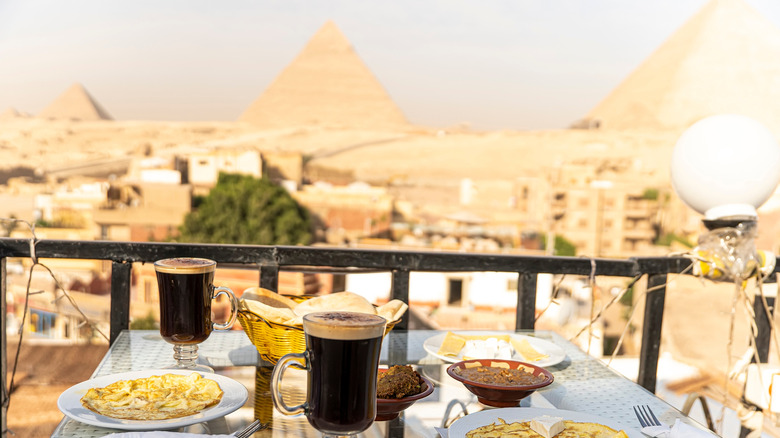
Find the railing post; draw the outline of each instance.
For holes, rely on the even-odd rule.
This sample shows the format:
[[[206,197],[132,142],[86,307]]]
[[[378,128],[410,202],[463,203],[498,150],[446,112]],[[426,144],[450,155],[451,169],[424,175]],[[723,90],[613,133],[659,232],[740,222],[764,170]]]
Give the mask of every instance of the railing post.
[[[391,293],[390,300],[397,299],[409,304],[409,294],[410,272],[408,269],[392,269]],[[386,335],[385,340],[396,341],[405,348],[389,348],[389,364],[406,364],[408,361],[407,353],[408,337],[408,333],[398,334],[392,338]],[[403,438],[405,435],[405,427],[400,417],[387,422],[387,436],[390,438]],[[409,311],[405,312],[400,321],[395,327],[400,330],[408,331],[409,323]]]
[[[109,342],[112,345],[119,335],[121,331],[129,328],[129,320],[131,276],[132,263],[112,261],[111,284],[111,300],[110,323],[110,337]]]
[[[753,305],[755,314],[755,321],[757,329],[756,344],[757,355],[760,363],[767,363],[769,359],[770,346],[771,342],[771,328],[770,321],[773,317],[773,313],[775,300],[775,296],[763,296],[766,300],[768,311],[764,306],[762,295],[756,294]],[[765,281],[765,284],[770,283]],[[754,357],[753,362],[756,362]]]
[[[657,369],[659,356],[667,278],[667,274],[649,274],[648,280],[643,322],[642,338],[637,383],[649,391],[655,394],[657,375]]]
[[[410,273],[408,269],[396,269],[392,271],[392,278],[391,295],[390,299],[398,299],[408,304],[409,302],[409,283]],[[401,321],[395,326],[401,330],[407,330],[409,326],[409,312],[407,311],[402,317]]]
[[[0,396],[0,434],[6,436],[7,426],[7,410],[10,394],[10,388],[8,387],[7,368],[7,323],[6,319],[7,305],[6,297],[7,291],[7,285],[6,256],[0,259],[0,321],[2,333],[0,335],[0,377],[2,381],[2,386]]]
[[[530,330],[535,328],[535,315],[537,280],[537,274],[520,272],[518,275],[518,291],[516,313],[516,330]]]
[[[260,275],[259,286],[266,289],[270,290],[274,292],[278,292],[278,284],[279,268],[278,266],[262,265],[260,268]]]

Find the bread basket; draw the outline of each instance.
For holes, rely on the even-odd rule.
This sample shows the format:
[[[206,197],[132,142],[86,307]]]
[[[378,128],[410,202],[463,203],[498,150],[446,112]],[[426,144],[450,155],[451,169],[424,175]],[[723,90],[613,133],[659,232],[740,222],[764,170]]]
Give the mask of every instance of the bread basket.
[[[238,319],[245,332],[257,350],[262,359],[274,364],[284,355],[290,353],[299,353],[305,351],[305,339],[303,327],[287,325],[267,320],[256,314],[241,308],[238,313]],[[388,334],[399,320],[387,322],[384,335]],[[299,303],[312,297],[301,296],[292,298]]]

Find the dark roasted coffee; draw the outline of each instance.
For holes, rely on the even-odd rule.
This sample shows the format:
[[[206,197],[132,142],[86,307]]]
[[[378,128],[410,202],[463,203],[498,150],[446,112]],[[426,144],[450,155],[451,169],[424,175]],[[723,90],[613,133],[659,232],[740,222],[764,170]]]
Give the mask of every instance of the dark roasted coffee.
[[[160,305],[160,332],[163,339],[170,343],[177,344],[195,344],[205,341],[209,336],[213,328],[211,316],[211,307],[213,288],[213,282],[216,265],[214,261],[203,259],[180,258],[162,260],[155,263],[155,268],[158,282]]]
[[[376,415],[376,385],[381,346],[385,325],[384,318],[374,315],[345,312],[328,312],[307,315],[304,319],[309,366],[308,383],[308,408],[307,417],[312,426],[325,433],[346,435],[358,433],[368,428],[373,422]]]

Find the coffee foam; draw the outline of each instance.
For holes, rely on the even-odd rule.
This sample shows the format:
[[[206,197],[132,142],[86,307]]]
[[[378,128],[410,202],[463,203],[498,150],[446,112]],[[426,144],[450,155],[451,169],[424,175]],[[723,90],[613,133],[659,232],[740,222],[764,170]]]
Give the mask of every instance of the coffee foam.
[[[317,337],[326,339],[343,340],[357,340],[377,338],[383,336],[386,323],[386,319],[381,316],[363,313],[353,312],[344,312],[335,311],[331,312],[316,312],[305,315],[303,319],[304,329],[307,334]]]
[[[215,271],[216,266],[216,262],[212,260],[200,258],[171,258],[157,261],[154,263],[155,269],[158,272],[178,274],[197,274]]]

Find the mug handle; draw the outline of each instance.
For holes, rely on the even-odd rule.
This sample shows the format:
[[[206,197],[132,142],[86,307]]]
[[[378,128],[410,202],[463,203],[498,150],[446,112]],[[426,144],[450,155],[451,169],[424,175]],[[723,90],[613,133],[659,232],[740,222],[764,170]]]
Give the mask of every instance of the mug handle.
[[[271,394],[273,403],[278,411],[287,416],[296,415],[302,412],[305,413],[308,409],[308,401],[292,407],[288,407],[285,403],[282,396],[279,391],[281,380],[285,370],[290,366],[302,370],[307,370],[308,366],[303,364],[299,361],[293,359],[302,359],[304,363],[308,364],[308,359],[306,353],[289,353],[285,355],[278,361],[271,374]]]
[[[214,329],[219,330],[225,330],[230,328],[234,323],[237,317],[238,309],[238,301],[231,289],[226,287],[215,287],[214,289],[217,293],[213,295],[212,299],[216,299],[219,295],[224,294],[228,295],[231,305],[231,313],[229,318],[226,323],[213,323]]]

